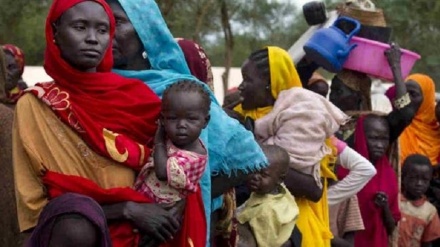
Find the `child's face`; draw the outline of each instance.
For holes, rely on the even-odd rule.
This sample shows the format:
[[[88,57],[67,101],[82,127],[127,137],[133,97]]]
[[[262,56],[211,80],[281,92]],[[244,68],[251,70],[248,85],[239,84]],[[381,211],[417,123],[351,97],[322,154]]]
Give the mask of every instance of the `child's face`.
[[[427,190],[429,186],[432,175],[431,169],[428,166],[415,164],[411,168],[405,176],[403,177],[402,181],[405,195],[408,199],[413,200],[420,199],[424,195]]]
[[[373,118],[369,119],[367,118],[364,123],[364,129],[367,141],[368,153],[369,151],[369,157],[371,161],[375,162],[385,155],[387,150],[389,146],[389,129],[388,124],[385,119],[381,119]]]
[[[251,191],[262,195],[270,193],[275,190],[278,185],[282,182],[282,173],[279,165],[274,162],[270,162],[269,167],[263,169],[256,173],[250,175],[247,184]]]
[[[167,136],[172,142],[176,146],[183,149],[198,139],[203,128],[205,128],[209,120],[209,111],[203,107],[203,100],[199,93],[195,92],[177,92],[172,94],[165,100],[163,101],[162,110],[162,121],[164,125]]]

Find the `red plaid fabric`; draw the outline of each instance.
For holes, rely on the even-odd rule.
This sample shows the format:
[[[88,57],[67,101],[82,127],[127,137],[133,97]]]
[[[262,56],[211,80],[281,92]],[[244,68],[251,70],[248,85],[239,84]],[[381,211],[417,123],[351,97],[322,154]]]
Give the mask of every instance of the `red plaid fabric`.
[[[154,172],[154,161],[152,157],[150,157],[149,162],[144,167],[138,176],[134,186],[134,189],[153,199],[156,203],[173,203],[186,197],[189,193],[193,193],[197,191],[199,182],[205,170],[207,159],[207,155],[203,155],[185,150],[180,149],[176,147],[168,140],[167,145],[168,160],[167,163],[168,182],[165,182],[158,180]]]

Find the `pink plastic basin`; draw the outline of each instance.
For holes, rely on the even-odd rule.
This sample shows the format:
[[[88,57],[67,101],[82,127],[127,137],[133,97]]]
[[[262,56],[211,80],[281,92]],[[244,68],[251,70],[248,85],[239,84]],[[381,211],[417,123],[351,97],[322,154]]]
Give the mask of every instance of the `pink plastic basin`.
[[[374,77],[380,78],[389,81],[394,81],[393,75],[384,52],[391,47],[389,44],[383,43],[354,36],[351,40],[349,44],[357,44],[357,47],[352,50],[346,61],[343,65],[343,68],[362,72]],[[404,79],[409,75],[416,61],[422,57],[418,54],[401,48],[402,55],[401,58],[401,71]]]

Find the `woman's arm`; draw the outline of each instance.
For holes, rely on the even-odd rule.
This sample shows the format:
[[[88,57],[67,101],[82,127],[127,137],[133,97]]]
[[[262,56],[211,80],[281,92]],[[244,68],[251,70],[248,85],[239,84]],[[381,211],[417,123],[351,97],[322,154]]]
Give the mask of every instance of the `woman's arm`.
[[[382,217],[383,223],[389,236],[392,235],[397,223],[394,218],[391,210],[389,202],[388,195],[383,192],[378,192],[375,197],[374,200],[375,204],[383,210],[382,213]]]
[[[284,182],[286,186],[289,190],[294,196],[299,198],[304,197],[309,200],[314,202],[318,202],[321,198],[323,193],[323,189],[319,187],[315,180],[313,176],[306,174],[300,172],[293,169],[294,168],[289,168],[286,178]]]
[[[388,205],[383,208],[383,219],[384,225],[386,229],[387,233],[389,236],[392,235],[397,223],[396,222],[394,219],[390,209]]]
[[[401,67],[401,52],[400,48],[398,44],[392,43],[390,49],[386,50],[385,53],[386,56],[391,70],[393,74],[394,82],[396,86],[396,99],[398,99],[403,96],[407,93],[407,91],[404,80],[402,76]]]
[[[409,108],[409,103],[407,105],[395,104],[400,100],[407,97],[408,103],[410,100],[403,77],[401,71],[401,54],[400,47],[396,44],[393,43],[390,48],[385,53],[392,72],[393,74],[396,92],[396,96],[392,103],[395,109],[386,117],[389,123],[390,129],[390,143],[394,142],[411,122],[416,113],[410,106]]]
[[[215,198],[222,195],[224,193],[230,189],[241,184],[246,181],[248,175],[241,171],[237,171],[239,172],[233,173],[229,176],[224,174],[215,176],[211,178],[211,198]]]
[[[359,192],[370,180],[376,173],[376,170],[372,164],[366,159],[361,155],[354,150],[347,146],[343,150],[338,156],[338,163],[343,167],[349,170],[349,172],[347,176],[334,185],[328,188],[327,196],[329,205],[334,205],[341,202],[346,199],[351,197]]]
[[[349,242],[343,238],[342,238],[335,236],[331,241],[331,247],[352,247],[353,245],[353,244]]]

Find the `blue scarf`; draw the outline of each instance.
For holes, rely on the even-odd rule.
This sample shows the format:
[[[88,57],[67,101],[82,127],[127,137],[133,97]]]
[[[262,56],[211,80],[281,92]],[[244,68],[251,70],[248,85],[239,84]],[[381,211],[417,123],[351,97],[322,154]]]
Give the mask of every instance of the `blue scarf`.
[[[229,117],[222,109],[209,87],[192,76],[186,63],[183,53],[171,34],[154,0],[119,0],[120,3],[134,27],[143,44],[152,68],[150,70],[138,71],[116,70],[114,71],[122,76],[143,80],[160,98],[168,86],[182,80],[190,80],[203,85],[210,94],[211,100],[210,121],[206,129],[202,132],[201,137],[208,149],[209,163],[200,183],[204,202],[209,235],[209,231],[211,212],[219,207],[212,204],[211,199],[211,176],[222,174],[229,175],[233,172],[241,171],[247,173],[255,171],[267,166],[268,162],[261,149],[255,140],[252,133],[248,131],[235,120]]]

